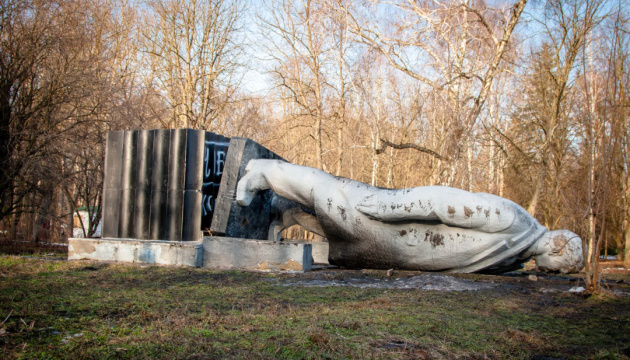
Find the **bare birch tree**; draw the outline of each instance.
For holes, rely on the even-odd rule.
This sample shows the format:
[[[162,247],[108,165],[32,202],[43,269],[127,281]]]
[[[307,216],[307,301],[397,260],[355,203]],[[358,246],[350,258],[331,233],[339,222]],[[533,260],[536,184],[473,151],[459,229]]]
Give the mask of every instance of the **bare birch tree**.
[[[441,160],[450,158],[451,173],[445,183],[452,184],[461,159],[466,161],[463,183],[468,189],[473,190],[472,172],[472,133],[490,91],[493,80],[499,71],[513,33],[527,0],[519,0],[510,9],[496,9],[475,5],[468,1],[447,3],[406,1],[378,2],[366,8],[338,6],[338,10],[348,18],[349,27],[362,41],[385,56],[391,65],[414,79],[430,86],[433,91],[444,94],[444,102],[452,116],[448,127],[452,135],[448,145],[442,149],[430,149],[418,143],[395,144],[385,140],[384,145],[394,145],[398,148],[410,148],[422,151]],[[392,21],[369,21],[364,14],[369,12],[396,18]]]
[[[165,120],[165,126],[171,128],[181,127],[213,130],[217,126],[213,122],[231,100],[240,83],[244,41],[241,31],[244,8],[238,0],[155,0],[149,2],[150,10],[147,14],[144,36],[146,43],[144,50],[151,73],[152,84],[171,110],[170,117]]]
[[[295,107],[295,111],[291,116],[309,121],[311,130],[310,136],[313,140],[315,149],[314,164],[317,168],[324,169],[324,128],[327,114],[325,112],[325,100],[326,94],[329,89],[327,76],[329,70],[324,68],[329,65],[332,54],[331,38],[325,26],[325,16],[324,9],[320,1],[314,0],[304,0],[297,2],[284,0],[267,4],[268,16],[260,16],[260,22],[265,36],[270,42],[269,47],[264,50],[274,63],[271,72],[276,86],[283,101],[290,101]]]

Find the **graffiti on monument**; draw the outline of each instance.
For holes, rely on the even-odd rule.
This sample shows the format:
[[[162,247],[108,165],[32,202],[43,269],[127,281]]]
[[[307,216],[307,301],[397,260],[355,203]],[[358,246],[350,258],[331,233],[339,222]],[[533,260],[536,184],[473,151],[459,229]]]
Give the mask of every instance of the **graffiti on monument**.
[[[202,230],[210,229],[217,195],[218,195],[222,172],[225,164],[225,160],[230,139],[226,137],[209,132],[206,132],[205,137],[204,160],[204,168],[202,192]]]

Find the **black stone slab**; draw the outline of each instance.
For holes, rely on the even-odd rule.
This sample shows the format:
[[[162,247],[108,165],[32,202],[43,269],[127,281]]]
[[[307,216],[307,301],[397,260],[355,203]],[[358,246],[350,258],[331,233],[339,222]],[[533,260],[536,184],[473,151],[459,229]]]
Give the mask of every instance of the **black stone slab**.
[[[120,189],[104,189],[103,194],[102,207],[103,205],[102,220],[102,230],[101,234],[103,238],[119,238],[119,214],[121,191]]]
[[[181,241],[194,241],[201,240],[202,236],[201,225],[202,214],[202,209],[201,205],[202,201],[202,193],[198,190],[185,190],[184,193],[183,218]]]
[[[168,182],[168,190],[184,190],[185,186],[186,155],[186,141],[187,129],[172,129],[171,133],[169,153]]]
[[[214,180],[213,193],[215,201],[217,199],[223,172],[224,170],[227,154],[229,147],[230,139],[220,135],[218,135],[218,140],[215,146],[214,171]]]
[[[107,135],[104,173],[102,213],[102,237],[119,237],[119,219],[120,199],[123,147],[124,131],[110,131]]]
[[[137,139],[138,131],[130,130],[125,130],[124,134],[123,145],[122,171],[121,180],[121,195],[119,233],[119,237],[124,238],[129,238],[133,237],[134,216],[135,206],[136,173],[137,169]]]
[[[215,185],[218,189],[218,184],[215,184],[214,168],[214,161],[215,155],[214,150],[218,135],[211,132],[206,132],[205,136],[204,159],[203,181],[202,190],[202,219],[201,226],[202,230],[209,230],[211,225],[215,202],[216,199],[213,193],[213,188]]]
[[[168,190],[164,189],[159,191],[152,190],[151,196],[150,213],[150,220],[149,229],[150,233],[149,239],[154,240],[166,240],[166,224],[167,222],[166,218],[167,214],[166,207]]]
[[[138,131],[130,130],[124,130],[123,149],[123,157],[121,183],[121,189],[136,189],[137,154],[137,145]]]
[[[236,188],[239,179],[244,175],[247,164],[251,159],[283,159],[252,140],[243,138],[232,138],[226,157],[219,190],[215,206],[211,229],[212,234],[230,237],[264,240],[268,238],[268,232],[271,221],[270,201],[272,193],[270,190],[259,192],[248,207],[238,205],[235,198]]]
[[[174,190],[169,189],[167,193],[166,219],[165,230],[166,234],[163,240],[176,241],[182,240],[183,210],[184,208],[184,194],[185,190],[174,189]]]
[[[199,130],[177,129],[173,130],[134,130],[108,133],[108,139],[103,197],[104,236],[115,238],[129,238],[178,241],[183,240],[198,240],[202,230],[210,229],[213,234],[252,239],[266,239],[272,217],[270,209],[271,191],[261,192],[248,207],[239,207],[235,201],[236,186],[249,160],[258,158],[279,159],[276,155],[253,141],[241,138],[229,139],[219,135]]]
[[[195,241],[201,239],[202,197],[201,189],[203,184],[204,166],[205,131],[199,130],[187,130],[186,159],[186,171],[185,188],[183,206],[183,214],[181,240],[186,241]]]
[[[153,142],[154,131],[150,130],[143,130],[138,131],[137,148],[137,162],[135,204],[135,217],[133,237],[139,239],[150,239],[150,232],[151,194],[151,189]]]
[[[214,211],[215,203],[219,190],[220,183],[230,139],[210,132],[206,132],[205,137],[204,162],[202,194],[202,214],[201,229],[210,231]]]
[[[217,135],[216,140],[214,151],[213,172],[213,184],[214,182],[213,190],[213,194],[216,201],[218,193],[225,164],[227,154],[230,142],[230,139],[220,135]]]
[[[168,177],[169,151],[170,145],[170,130],[154,130],[154,134],[152,158],[151,198],[150,209],[150,239],[155,240],[164,240],[166,237],[166,213],[167,199]]]
[[[183,219],[184,194],[186,167],[186,147],[187,129],[173,129],[171,132],[169,154],[168,177],[168,189],[166,209],[165,240],[177,241],[181,240]]]
[[[204,166],[205,131],[201,130],[191,130],[187,130],[186,141],[185,180],[185,190],[201,190],[203,184]]]

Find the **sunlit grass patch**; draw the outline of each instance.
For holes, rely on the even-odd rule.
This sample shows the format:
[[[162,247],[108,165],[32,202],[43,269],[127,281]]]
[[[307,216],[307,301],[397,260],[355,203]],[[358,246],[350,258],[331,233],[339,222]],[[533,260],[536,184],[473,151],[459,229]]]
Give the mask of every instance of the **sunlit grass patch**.
[[[564,292],[546,293],[522,289],[515,280],[493,277],[494,281],[513,282],[510,286],[478,291],[449,292],[331,287],[280,286],[285,282],[309,275],[207,270],[203,269],[80,262],[47,261],[0,256],[0,323],[0,356],[9,359],[82,358],[245,359],[398,358],[403,359],[502,358],[531,359],[534,355],[574,358],[626,358],[627,336],[630,331],[630,302],[628,297],[617,296],[585,298]],[[329,275],[339,281],[348,275],[340,272]],[[383,272],[364,272],[363,276],[381,277]],[[481,281],[489,279],[474,275]]]

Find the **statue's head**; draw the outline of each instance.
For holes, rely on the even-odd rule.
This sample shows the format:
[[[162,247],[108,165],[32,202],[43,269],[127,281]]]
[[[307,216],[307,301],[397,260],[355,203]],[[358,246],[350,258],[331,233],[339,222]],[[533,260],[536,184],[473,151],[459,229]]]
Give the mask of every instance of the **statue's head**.
[[[536,266],[538,270],[543,271],[570,273],[575,273],[580,271],[584,264],[582,246],[582,241],[579,236],[572,232],[567,230],[558,230],[548,232],[539,239],[535,245],[537,248],[533,258],[536,262]]]

